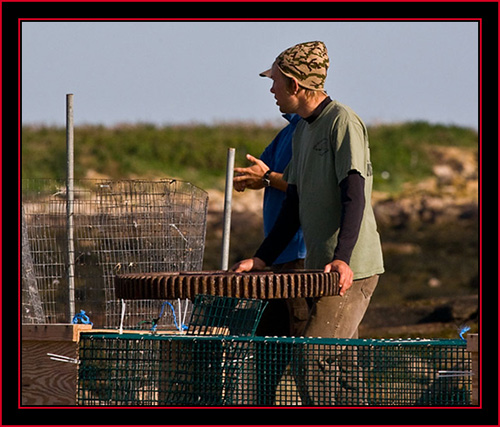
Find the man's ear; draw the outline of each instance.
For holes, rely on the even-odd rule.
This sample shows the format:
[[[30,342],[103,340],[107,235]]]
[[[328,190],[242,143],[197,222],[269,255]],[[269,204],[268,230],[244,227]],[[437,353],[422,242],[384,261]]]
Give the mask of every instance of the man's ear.
[[[290,86],[290,94],[295,95],[296,95],[300,88],[300,86],[298,82],[298,80],[293,77],[290,77],[291,81]]]

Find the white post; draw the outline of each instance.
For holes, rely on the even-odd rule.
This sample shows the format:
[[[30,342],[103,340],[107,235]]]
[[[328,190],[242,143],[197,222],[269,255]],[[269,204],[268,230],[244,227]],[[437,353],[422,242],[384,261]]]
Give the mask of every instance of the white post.
[[[222,251],[221,270],[228,271],[230,234],[231,220],[231,210],[232,202],[233,182],[234,169],[235,153],[235,148],[228,148],[225,190],[224,217],[223,239],[222,246]]]
[[[74,215],[74,140],[73,117],[73,94],[66,94],[66,134],[67,156],[67,178],[66,182],[67,210],[67,257],[68,259],[67,272],[69,299],[69,313],[71,322],[75,314],[75,287],[74,280],[75,276],[74,271],[74,229],[73,225]]]

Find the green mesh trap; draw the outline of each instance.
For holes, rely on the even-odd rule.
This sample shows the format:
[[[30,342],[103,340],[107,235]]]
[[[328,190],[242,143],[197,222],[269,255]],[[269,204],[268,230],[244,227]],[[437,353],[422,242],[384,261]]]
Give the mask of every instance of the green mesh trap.
[[[208,295],[197,295],[194,301],[192,313],[187,332],[188,335],[229,335],[250,336],[254,335],[263,312],[268,302],[257,299],[246,299]]]
[[[267,406],[282,405],[327,406],[471,406],[471,360],[464,340],[348,340],[317,338],[296,338],[133,334],[93,333],[81,333],[79,353],[78,405],[179,406]]]

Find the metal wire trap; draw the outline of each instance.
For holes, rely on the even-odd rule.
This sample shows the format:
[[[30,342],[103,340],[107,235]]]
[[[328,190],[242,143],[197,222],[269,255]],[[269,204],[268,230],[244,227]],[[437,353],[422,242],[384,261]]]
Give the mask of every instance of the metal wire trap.
[[[255,332],[263,312],[268,303],[264,301],[256,299],[246,299],[208,295],[197,295],[194,302],[191,319],[188,326],[187,335],[225,335],[254,336]]]
[[[471,367],[471,358],[463,340],[356,340],[317,338],[160,335],[142,334],[107,334],[87,332],[81,334],[78,371],[78,404],[88,406],[106,405],[161,406],[294,406],[470,406],[472,377],[468,375],[448,377],[442,375],[443,371],[469,374]]]
[[[121,320],[121,299],[127,300],[127,312],[123,322],[125,327],[134,328],[140,320],[154,317],[160,310],[162,302],[145,297],[128,301],[127,296],[116,296],[114,281],[115,275],[148,272],[198,271],[202,268],[209,194],[189,183],[174,179],[151,180],[98,180],[88,179],[74,180],[73,227],[74,256],[68,254],[67,198],[64,180],[22,179],[22,322],[31,324],[67,322],[70,317],[72,302],[70,295],[74,293],[74,314],[84,309],[96,327],[118,328]],[[69,258],[74,258],[74,286],[70,286],[69,273]],[[171,317],[165,316],[158,328],[173,328]],[[180,295],[161,300],[176,300]]]

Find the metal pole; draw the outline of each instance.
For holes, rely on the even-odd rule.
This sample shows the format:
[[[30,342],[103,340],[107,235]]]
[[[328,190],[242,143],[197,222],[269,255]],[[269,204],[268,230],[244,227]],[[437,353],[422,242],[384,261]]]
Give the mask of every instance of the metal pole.
[[[228,148],[226,174],[225,191],[224,214],[224,221],[223,236],[222,251],[221,270],[228,271],[229,253],[230,230],[231,224],[231,207],[232,203],[233,181],[234,170],[235,150],[234,148]]]
[[[67,177],[66,184],[67,206],[67,257],[68,261],[67,270],[67,274],[69,298],[69,313],[70,323],[75,315],[75,301],[74,268],[74,229],[73,225],[74,215],[74,140],[73,117],[73,94],[66,94],[66,134],[67,156]]]

